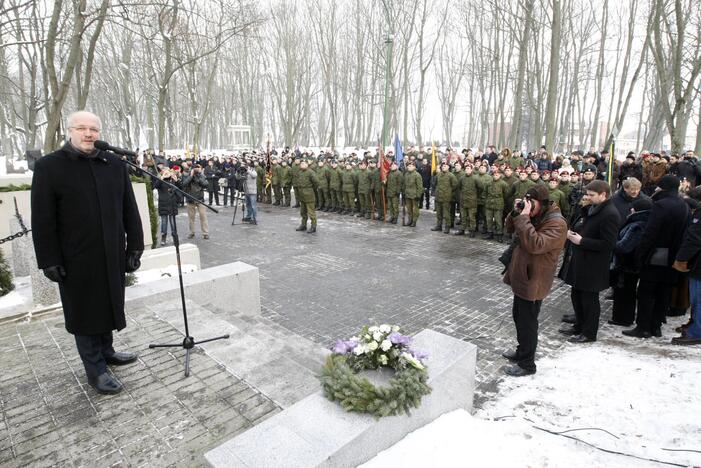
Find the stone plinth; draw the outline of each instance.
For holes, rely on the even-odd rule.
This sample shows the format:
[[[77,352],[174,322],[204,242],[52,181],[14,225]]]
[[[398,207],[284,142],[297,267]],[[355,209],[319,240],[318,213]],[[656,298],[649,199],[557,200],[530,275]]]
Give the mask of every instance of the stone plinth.
[[[35,262],[35,258],[33,255],[33,244],[30,237],[31,234],[29,234],[15,239],[11,242],[15,244],[15,248],[12,252],[12,265],[14,277],[27,276],[30,274],[30,262]],[[22,231],[19,221],[15,216],[10,219],[10,232],[14,234]]]
[[[141,270],[159,269],[176,264],[176,253],[174,245],[145,251],[144,252],[141,259]],[[189,243],[184,243],[180,245],[181,265],[196,265],[198,271],[201,267],[199,250],[196,245]]]
[[[220,310],[239,313],[243,315],[260,316],[260,288],[258,268],[241,262],[234,262],[182,275],[186,298],[204,306],[210,305]],[[125,295],[126,305],[130,307],[147,306],[179,297],[179,280],[176,276],[126,288]]]
[[[40,308],[52,305],[60,302],[60,297],[57,283],[50,281],[37,266],[37,263],[33,247],[24,252],[27,254],[27,261],[30,267],[29,271],[31,282],[33,304],[35,308]],[[21,239],[26,238],[29,245],[32,245],[31,237],[31,233]]]
[[[337,404],[326,399],[321,392],[315,393],[255,427],[205,454],[206,462],[213,467],[269,467],[273,468],[300,467],[354,467],[400,440],[406,435],[432,421],[444,413],[460,408],[471,410],[473,398],[477,347],[471,344],[431,330],[424,330],[414,337],[413,348],[429,353],[429,384],[433,389],[431,394],[423,398],[421,406],[413,411],[411,416],[402,415],[375,420],[372,416],[347,412]]]

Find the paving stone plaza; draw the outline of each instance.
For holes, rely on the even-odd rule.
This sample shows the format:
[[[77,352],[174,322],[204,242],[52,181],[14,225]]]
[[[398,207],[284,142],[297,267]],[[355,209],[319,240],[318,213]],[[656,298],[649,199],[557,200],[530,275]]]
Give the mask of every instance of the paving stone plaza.
[[[499,353],[514,344],[510,289],[501,283],[501,266],[496,259],[506,245],[429,231],[434,221],[433,212],[423,210],[416,229],[320,212],[317,234],[294,232],[299,220],[297,209],[259,205],[258,226],[241,224],[240,211],[232,227],[233,208],[224,208],[219,215],[209,214],[210,240],[203,240],[198,230],[192,242],[199,246],[203,269],[239,260],[260,268],[262,326],[274,326],[328,348],[337,339],[352,336],[366,323],[397,323],[410,335],[429,328],[478,345],[476,407],[495,390],[504,362]],[[234,375],[199,349],[193,356],[191,377],[183,378],[183,350],[148,349],[148,343],[181,341],[183,335],[149,306],[127,311],[128,328],[115,335],[116,348],[140,353],[138,363],[113,370],[126,389],[117,396],[101,396],[88,386],[72,337],[63,328],[63,316],[55,315],[23,322],[0,324],[0,351],[3,357],[0,387],[0,466],[202,466],[204,452],[279,412],[281,407],[247,382]],[[557,332],[562,312],[570,312],[569,288],[557,282],[541,311],[540,356],[562,347],[564,340]],[[181,236],[185,239],[187,216],[177,217]],[[609,318],[610,302],[603,302],[602,324]],[[196,305],[204,298],[187,297]]]

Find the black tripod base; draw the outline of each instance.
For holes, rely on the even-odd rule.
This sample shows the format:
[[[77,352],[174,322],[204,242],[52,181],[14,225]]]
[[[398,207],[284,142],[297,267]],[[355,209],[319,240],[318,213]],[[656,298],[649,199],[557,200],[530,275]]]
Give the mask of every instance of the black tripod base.
[[[185,369],[185,377],[188,377],[190,373],[190,355],[192,348],[196,345],[200,344],[224,339],[228,339],[231,335],[227,334],[222,336],[211,338],[199,341],[195,341],[193,337],[187,336],[183,339],[182,343],[172,344],[149,344],[150,349],[156,348],[175,347],[181,347],[186,350]]]

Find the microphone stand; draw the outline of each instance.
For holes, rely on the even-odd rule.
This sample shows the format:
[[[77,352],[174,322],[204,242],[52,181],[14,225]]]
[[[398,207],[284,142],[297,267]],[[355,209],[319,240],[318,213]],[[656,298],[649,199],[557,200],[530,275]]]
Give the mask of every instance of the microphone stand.
[[[190,355],[192,348],[196,345],[208,342],[230,338],[229,334],[197,341],[190,335],[185,298],[185,294],[183,282],[179,244],[176,221],[176,215],[170,213],[169,218],[172,230],[173,243],[175,247],[178,272],[181,302],[185,331],[185,337],[181,343],[165,344],[149,344],[149,349],[158,348],[181,347],[185,350],[185,377],[188,377],[190,373]],[[137,172],[148,176],[153,180],[165,185],[171,190],[176,192],[196,204],[201,204],[213,212],[218,213],[218,211],[197,199],[170,183],[158,178],[157,176],[133,163],[127,159],[121,159],[125,164],[137,170]]]

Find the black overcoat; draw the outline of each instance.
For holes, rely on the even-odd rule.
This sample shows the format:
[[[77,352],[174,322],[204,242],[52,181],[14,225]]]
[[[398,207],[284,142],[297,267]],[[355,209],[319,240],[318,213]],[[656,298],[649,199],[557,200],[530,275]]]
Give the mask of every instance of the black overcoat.
[[[132,187],[124,163],[112,153],[100,151],[90,158],[67,144],[60,149],[38,160],[35,165],[31,194],[33,240],[39,269],[61,264],[65,269],[66,276],[59,286],[67,331],[73,334],[90,335],[123,329],[126,325],[124,310],[125,258],[126,251],[143,251],[144,247],[141,220]]]
[[[609,287],[609,268],[613,250],[616,244],[619,224],[619,213],[610,198],[599,205],[586,207],[583,211],[583,219],[581,224],[575,229],[582,237],[580,244],[571,246],[572,250],[569,267],[565,277],[565,282],[578,290],[594,292],[601,291]]]

